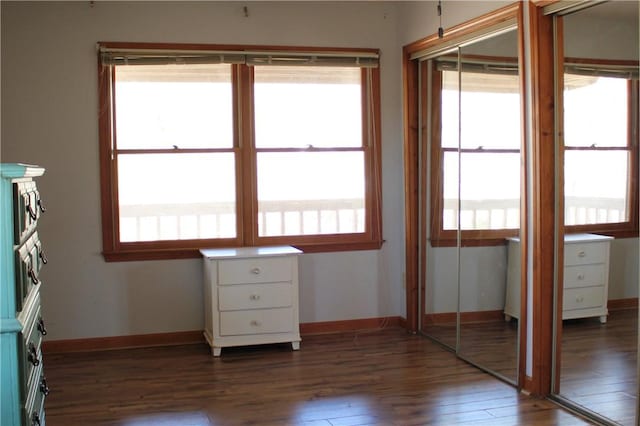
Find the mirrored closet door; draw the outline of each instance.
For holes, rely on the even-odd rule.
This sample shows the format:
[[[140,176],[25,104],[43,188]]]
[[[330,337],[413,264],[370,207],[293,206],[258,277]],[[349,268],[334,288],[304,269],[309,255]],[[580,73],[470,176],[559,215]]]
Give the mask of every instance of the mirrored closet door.
[[[460,172],[459,193],[460,205],[458,227],[461,238],[459,246],[460,316],[459,326],[460,340],[458,350],[460,356],[515,383],[517,375],[520,272],[520,247],[519,242],[521,185],[520,180],[521,104],[518,63],[517,33],[515,29],[460,48],[460,126],[458,162]]]
[[[559,400],[605,424],[636,425],[638,398],[638,264],[639,260],[638,223],[638,15],[638,2],[611,1],[607,2],[584,2],[582,8],[558,12],[554,19],[556,30],[555,48],[560,65],[556,76],[557,96],[563,106],[557,119],[558,151],[563,167],[559,172],[558,189],[562,197],[564,226],[559,229],[564,241],[564,249],[558,258],[557,301],[556,332],[558,337],[555,358],[556,371],[554,389]]]
[[[520,300],[520,231],[522,118],[518,42],[515,17],[510,25],[475,37],[441,52],[421,58],[420,67],[420,194],[420,323],[422,333],[452,349],[462,358],[512,383],[518,381],[518,363]]]

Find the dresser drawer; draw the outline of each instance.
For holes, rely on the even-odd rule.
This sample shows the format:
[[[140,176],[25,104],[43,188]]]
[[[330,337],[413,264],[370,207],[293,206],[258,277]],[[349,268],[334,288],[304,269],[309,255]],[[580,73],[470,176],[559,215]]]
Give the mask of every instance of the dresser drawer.
[[[218,268],[218,284],[223,285],[275,282],[284,282],[291,281],[292,277],[292,260],[288,257],[276,257],[268,259],[260,258],[254,258],[220,261]]]
[[[228,286],[220,286],[218,290],[219,311],[225,311],[287,307],[292,306],[292,283],[269,283],[267,284],[251,284]]]
[[[595,287],[589,287],[565,289],[563,295],[563,310],[565,311],[569,310],[595,308],[602,307],[605,301],[604,286],[597,286]]]
[[[34,181],[25,181],[23,182],[15,182],[14,187],[14,244],[18,244],[22,241],[35,229],[41,213],[45,211],[44,207]]]
[[[16,309],[18,312],[22,311],[24,301],[32,290],[32,289],[40,284],[39,274],[43,266],[47,261],[36,231],[15,253],[16,303]]]
[[[608,255],[608,250],[609,244],[597,242],[598,243],[585,243],[565,244],[564,259],[564,266],[577,265],[581,265],[599,263],[606,263]]]
[[[608,273],[605,264],[599,264],[581,265],[564,267],[564,288],[566,289],[570,288],[594,286],[599,286],[604,285],[606,279],[605,274]]]
[[[29,390],[37,386],[42,365],[42,354],[41,350],[42,338],[46,333],[40,312],[40,308],[38,304],[35,311],[29,318],[23,329],[22,353],[23,379],[25,394],[28,394]]]
[[[37,373],[38,380],[29,391],[24,407],[24,417],[26,420],[26,425],[38,425],[45,426],[44,410],[44,405],[45,399],[49,392],[49,390],[41,366]]]
[[[293,331],[293,308],[289,307],[287,308],[238,311],[220,312],[220,335],[225,336],[273,333],[288,333]]]

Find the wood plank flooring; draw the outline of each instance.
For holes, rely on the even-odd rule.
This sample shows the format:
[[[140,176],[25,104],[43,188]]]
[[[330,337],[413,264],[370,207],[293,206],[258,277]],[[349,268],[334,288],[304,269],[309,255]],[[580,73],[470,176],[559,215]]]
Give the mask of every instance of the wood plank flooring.
[[[638,397],[637,378],[637,347],[638,314],[637,309],[612,311],[606,324],[600,324],[597,318],[589,318],[573,320],[567,320],[563,322],[560,395],[588,409],[613,420],[619,424],[631,426],[635,424],[635,411]]]
[[[636,308],[611,311],[606,324],[601,324],[598,318],[587,318],[563,321],[563,326],[560,389],[560,395],[579,406],[626,426],[635,425],[635,411],[638,397],[637,380],[637,345],[638,313]],[[461,354],[468,359],[508,378],[515,377],[517,361],[516,345],[517,339],[517,321],[506,322],[501,321],[471,324],[464,324],[461,328]],[[432,337],[447,344],[455,345],[455,325],[430,326],[427,330]]]
[[[146,426],[151,425],[285,425],[330,426],[365,425],[581,425],[590,424],[548,401],[530,398],[519,393],[512,387],[467,364],[428,339],[406,333],[403,329],[391,328],[373,332],[331,334],[305,337],[300,351],[292,352],[289,345],[269,345],[245,348],[226,348],[219,359],[212,358],[206,345],[193,345],[86,353],[45,355],[45,369],[51,392],[46,401],[47,426],[100,425]]]

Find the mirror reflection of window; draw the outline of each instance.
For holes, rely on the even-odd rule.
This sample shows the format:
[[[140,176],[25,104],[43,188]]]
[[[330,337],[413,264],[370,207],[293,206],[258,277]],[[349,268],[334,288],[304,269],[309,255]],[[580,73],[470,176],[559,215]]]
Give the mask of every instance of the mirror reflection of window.
[[[629,113],[628,109],[630,85],[627,79],[622,78],[565,73],[564,109],[565,153],[565,225],[576,225],[624,222],[628,220],[628,168],[631,152],[629,137]]]
[[[488,230],[519,229],[520,181],[506,177],[520,176],[520,98],[517,68],[507,72],[499,72],[484,63],[479,70],[466,72],[463,67],[460,96],[461,114],[461,196],[460,226],[464,230]],[[457,199],[458,160],[457,119],[455,112],[458,100],[457,81],[458,72],[443,71],[442,107],[443,190],[444,199],[443,212],[443,229],[457,229],[457,216],[448,201]]]

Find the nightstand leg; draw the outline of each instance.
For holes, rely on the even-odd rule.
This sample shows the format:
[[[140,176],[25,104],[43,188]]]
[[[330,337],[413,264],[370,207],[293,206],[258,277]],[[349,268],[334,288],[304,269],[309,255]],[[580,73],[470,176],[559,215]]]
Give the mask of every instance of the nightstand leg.
[[[293,341],[292,343],[291,341],[292,348],[295,352],[296,351],[300,349],[300,342],[298,341]]]
[[[219,347],[212,347],[212,353],[214,357],[219,357],[221,354],[221,348]]]
[[[600,322],[601,324],[605,324],[607,321],[607,316],[605,315],[603,315],[599,317]]]

